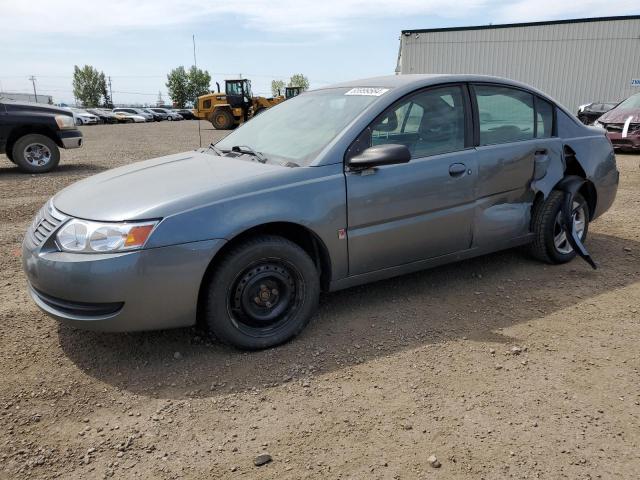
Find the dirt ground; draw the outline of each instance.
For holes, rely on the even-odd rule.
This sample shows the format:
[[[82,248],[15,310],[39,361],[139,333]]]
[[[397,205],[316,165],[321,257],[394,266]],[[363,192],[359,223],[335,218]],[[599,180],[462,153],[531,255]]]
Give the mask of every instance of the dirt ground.
[[[301,336],[283,347],[256,353],[243,353],[212,343],[194,329],[132,334],[99,334],[68,329],[41,313],[27,296],[19,255],[21,240],[30,219],[49,196],[70,183],[103,170],[147,158],[192,149],[198,145],[197,122],[84,127],[86,147],[63,153],[59,170],[39,177],[20,173],[0,154],[0,479],[47,478],[80,479],[106,478],[409,479],[631,479],[640,477],[640,155],[619,155],[620,189],[613,209],[591,225],[588,247],[601,268],[594,272],[580,259],[558,268],[541,264],[514,250],[323,296],[318,314]],[[203,145],[220,134],[203,123]],[[268,451],[273,462],[257,468],[253,459]],[[442,465],[435,469],[428,460],[434,454]]]

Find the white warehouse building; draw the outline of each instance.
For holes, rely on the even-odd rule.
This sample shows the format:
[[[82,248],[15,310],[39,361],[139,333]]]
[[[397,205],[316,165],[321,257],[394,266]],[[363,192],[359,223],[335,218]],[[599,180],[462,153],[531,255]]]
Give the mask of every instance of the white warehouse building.
[[[396,73],[401,74],[428,73],[467,73],[493,75],[510,78],[533,86],[550,95],[571,110],[576,111],[579,105],[600,101],[613,102],[620,101],[635,93],[640,93],[640,15],[498,25],[410,30],[402,30]]]

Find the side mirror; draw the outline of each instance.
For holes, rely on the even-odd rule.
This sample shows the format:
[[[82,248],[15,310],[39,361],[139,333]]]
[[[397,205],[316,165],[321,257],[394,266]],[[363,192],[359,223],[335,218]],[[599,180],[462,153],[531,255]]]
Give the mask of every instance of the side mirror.
[[[411,154],[407,146],[398,144],[385,144],[368,148],[358,155],[351,158],[348,162],[348,166],[353,169],[362,169],[380,166],[405,163],[409,162],[411,158]]]

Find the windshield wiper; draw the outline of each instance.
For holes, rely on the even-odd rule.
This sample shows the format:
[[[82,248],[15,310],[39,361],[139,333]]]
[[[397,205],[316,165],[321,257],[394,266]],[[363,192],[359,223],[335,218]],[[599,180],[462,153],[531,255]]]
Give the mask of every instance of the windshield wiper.
[[[261,163],[267,163],[267,158],[259,152],[255,151],[251,147],[244,145],[236,145],[231,148],[231,151],[250,155],[254,157]]]
[[[216,147],[213,143],[211,143],[208,148],[209,149],[213,150],[218,156],[223,156],[225,152],[224,152]]]

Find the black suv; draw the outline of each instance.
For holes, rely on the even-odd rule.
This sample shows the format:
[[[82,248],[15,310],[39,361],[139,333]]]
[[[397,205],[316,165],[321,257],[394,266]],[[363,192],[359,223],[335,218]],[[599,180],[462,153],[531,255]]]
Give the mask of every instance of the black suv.
[[[50,171],[58,165],[60,157],[59,147],[68,149],[81,147],[83,141],[81,132],[76,128],[73,115],[70,111],[42,104],[17,102],[0,97],[0,154],[3,153],[23,171],[31,173],[42,173]]]

